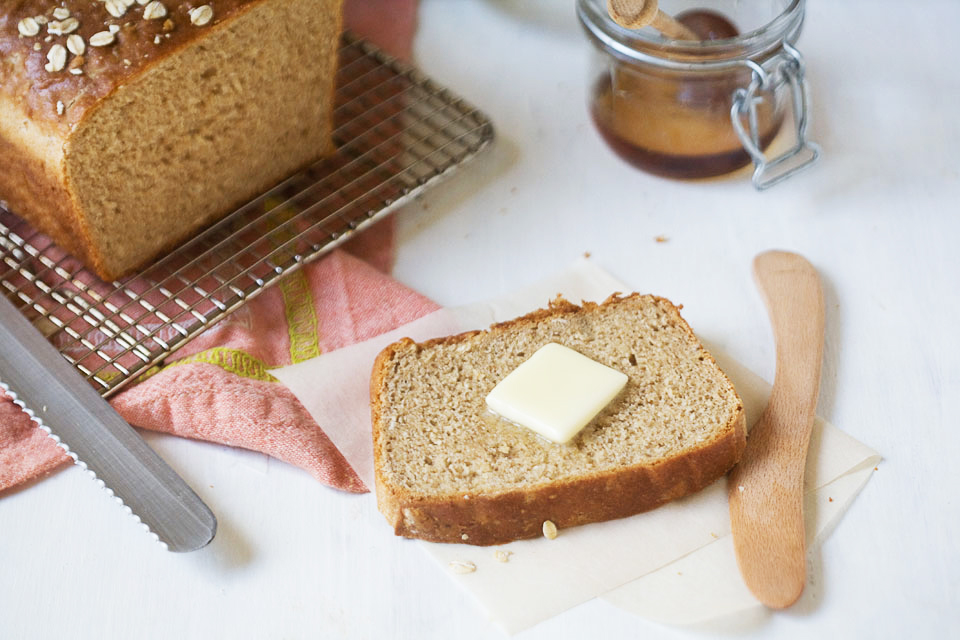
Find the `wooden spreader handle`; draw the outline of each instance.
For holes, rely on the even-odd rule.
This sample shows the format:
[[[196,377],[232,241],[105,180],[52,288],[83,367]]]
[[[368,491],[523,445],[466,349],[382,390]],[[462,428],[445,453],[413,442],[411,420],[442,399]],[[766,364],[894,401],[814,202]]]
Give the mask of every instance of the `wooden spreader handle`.
[[[772,608],[787,608],[800,597],[806,581],[806,557],[802,506],[803,480],[808,445],[818,398],[824,335],[824,307],[819,277],[812,265],[800,255],[781,251],[760,254],[754,261],[754,275],[769,312],[776,343],[776,373],[770,400],[762,416],[750,431],[744,455],[728,478],[728,498],[736,556],[741,573],[748,587],[761,602]]]

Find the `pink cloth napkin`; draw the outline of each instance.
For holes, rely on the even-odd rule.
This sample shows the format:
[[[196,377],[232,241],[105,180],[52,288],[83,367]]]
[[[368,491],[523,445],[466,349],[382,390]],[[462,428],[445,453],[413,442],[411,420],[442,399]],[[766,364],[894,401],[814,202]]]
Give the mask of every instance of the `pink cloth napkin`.
[[[291,393],[269,374],[269,370],[367,339],[411,321],[438,308],[435,304],[387,276],[392,261],[393,235],[392,220],[387,219],[324,258],[291,275],[189,343],[151,377],[115,396],[110,403],[126,420],[137,427],[259,451],[303,468],[326,485],[357,493],[367,490],[323,431]],[[62,450],[4,395],[0,394],[0,492],[45,475],[70,460]],[[417,0],[349,0],[345,6],[345,20],[349,29],[375,42],[397,57],[409,57],[415,23]]]

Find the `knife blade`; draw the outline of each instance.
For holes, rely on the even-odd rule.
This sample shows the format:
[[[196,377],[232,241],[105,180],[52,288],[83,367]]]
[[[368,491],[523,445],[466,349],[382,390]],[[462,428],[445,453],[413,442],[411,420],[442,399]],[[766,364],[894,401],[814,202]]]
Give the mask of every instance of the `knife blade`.
[[[170,550],[179,552],[196,550],[208,544],[215,535],[217,523],[211,511],[188,485],[144,442],[136,432],[96,391],[17,309],[4,295],[0,295],[0,387],[81,466],[85,468]]]

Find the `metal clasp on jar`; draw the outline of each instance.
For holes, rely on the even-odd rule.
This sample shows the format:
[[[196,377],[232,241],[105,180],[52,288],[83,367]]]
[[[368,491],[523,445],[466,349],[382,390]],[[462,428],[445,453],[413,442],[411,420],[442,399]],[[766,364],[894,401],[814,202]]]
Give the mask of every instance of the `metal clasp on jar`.
[[[742,62],[752,70],[752,79],[748,87],[734,91],[730,115],[733,126],[742,144],[754,163],[752,182],[756,189],[762,191],[786,179],[816,162],[822,152],[817,144],[807,139],[808,110],[804,63],[801,54],[787,42],[783,42],[783,51],[773,58],[773,72],[769,73],[759,64],[751,60]],[[773,159],[767,159],[761,148],[756,105],[763,98],[758,96],[758,92],[769,92],[784,82],[789,83],[792,95],[793,117],[795,125],[795,143],[793,147]],[[749,131],[744,127],[743,119],[746,118]]]

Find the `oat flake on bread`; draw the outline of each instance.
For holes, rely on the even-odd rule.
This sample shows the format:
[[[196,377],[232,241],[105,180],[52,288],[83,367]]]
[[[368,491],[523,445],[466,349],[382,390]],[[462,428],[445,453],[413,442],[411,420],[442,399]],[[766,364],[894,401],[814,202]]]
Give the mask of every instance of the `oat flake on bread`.
[[[341,30],[341,0],[216,0],[202,5],[172,0],[115,0],[64,3],[60,0],[25,0],[0,4],[0,200],[107,281],[130,273],[306,165],[334,151],[331,135],[334,81]]]

